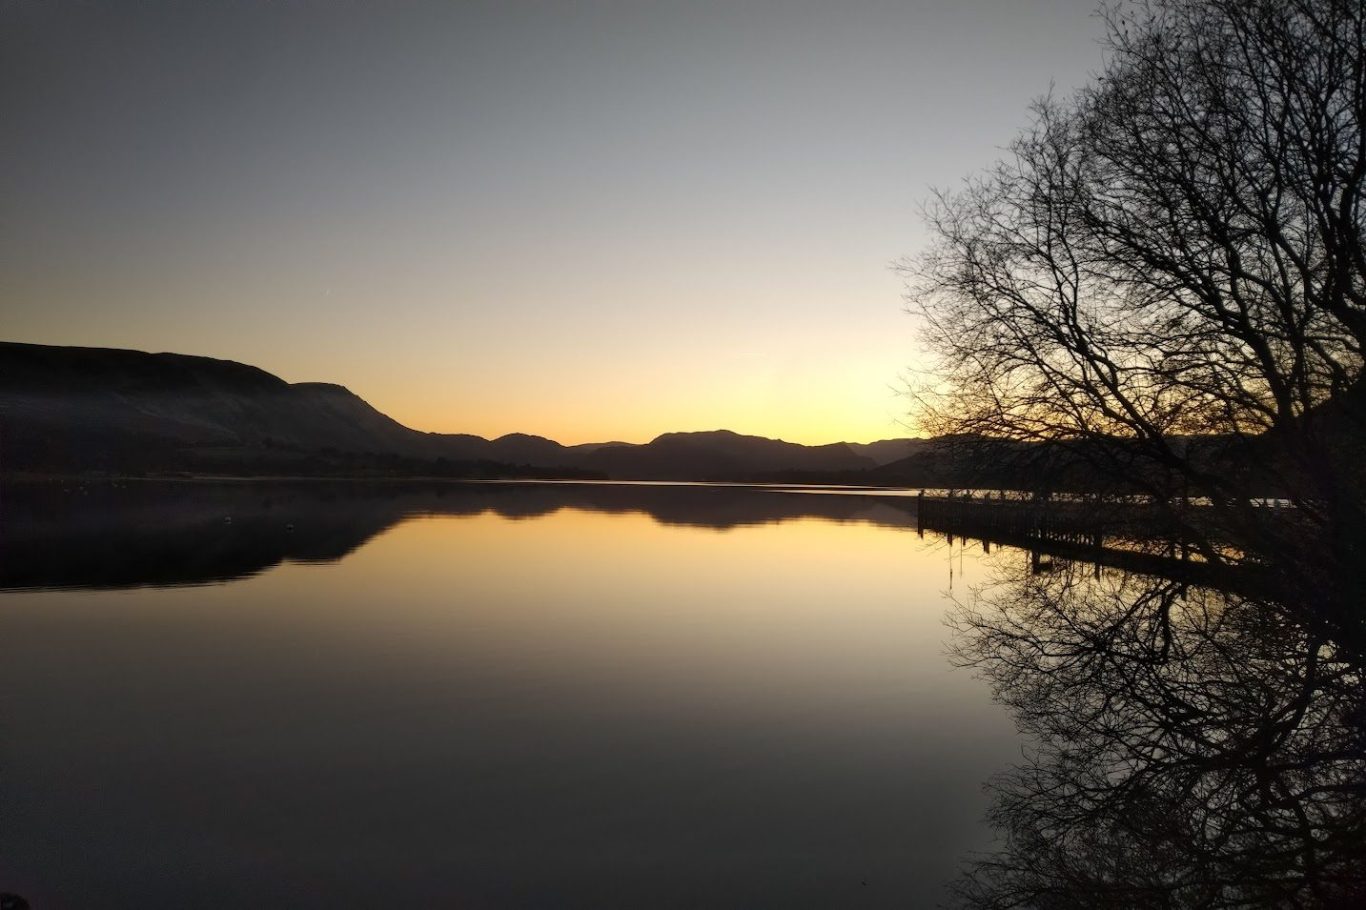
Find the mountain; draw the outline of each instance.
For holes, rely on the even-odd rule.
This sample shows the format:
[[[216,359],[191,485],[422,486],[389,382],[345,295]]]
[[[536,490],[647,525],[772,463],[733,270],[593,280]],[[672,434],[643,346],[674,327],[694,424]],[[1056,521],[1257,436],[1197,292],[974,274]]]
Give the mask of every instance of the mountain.
[[[587,454],[579,463],[586,467],[623,479],[749,479],[762,474],[783,471],[861,471],[877,466],[872,459],[859,455],[844,443],[812,447],[761,437],[743,435],[724,430],[664,434],[644,445],[615,445],[601,447]]]
[[[380,446],[387,451],[416,452],[418,436],[339,386],[317,383],[293,385],[252,366],[200,357],[104,349],[57,347],[6,343],[0,346],[0,409],[7,462],[65,465],[74,462],[88,463],[100,456],[117,461],[182,449],[261,448],[292,447],[312,449],[367,450]]]
[[[516,464],[548,465],[559,465],[570,464],[575,460],[575,456],[569,449],[557,442],[540,436],[518,433],[513,433],[496,438],[487,444],[485,457]]]
[[[516,433],[489,440],[475,435],[426,433],[401,425],[341,385],[317,382],[290,383],[258,368],[231,361],[171,353],[0,343],[0,470],[57,473],[77,471],[146,472],[180,471],[256,475],[404,474],[408,475],[606,477],[626,479],[725,480],[783,479],[792,474],[836,475],[848,483],[893,458],[912,440],[808,446],[727,431],[666,433],[643,445],[614,442],[566,446],[545,437]]]
[[[229,473],[342,473],[351,469],[410,471],[426,466],[440,473],[458,463],[466,467],[457,473],[500,473],[486,465],[476,472],[469,464],[521,455],[517,441],[506,437],[493,443],[478,436],[422,433],[401,425],[342,386],[328,383],[289,383],[260,369],[235,362],[187,355],[120,350],[0,343],[0,467],[7,471],[134,470],[193,470]],[[551,467],[552,461],[514,457],[516,461]]]
[[[932,440],[916,438],[895,438],[866,443],[845,443],[852,451],[871,460],[880,466],[911,457],[932,444]]]

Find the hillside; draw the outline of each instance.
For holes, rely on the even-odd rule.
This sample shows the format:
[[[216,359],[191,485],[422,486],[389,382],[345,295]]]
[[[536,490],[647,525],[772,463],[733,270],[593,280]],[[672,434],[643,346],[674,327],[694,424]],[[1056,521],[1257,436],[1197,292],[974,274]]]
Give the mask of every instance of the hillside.
[[[599,448],[583,457],[579,464],[621,479],[737,479],[774,471],[861,471],[875,466],[875,462],[854,452],[844,443],[813,447],[719,430],[706,432],[664,434],[644,445],[615,445]]]
[[[431,474],[454,476],[533,476],[689,480],[759,479],[791,473],[838,474],[853,482],[913,441],[891,440],[860,447],[842,443],[811,447],[727,431],[665,433],[643,446],[616,442],[567,446],[543,437],[516,433],[489,440],[475,435],[424,433],[398,423],[343,386],[319,382],[291,383],[255,367],[229,361],[180,354],[0,343],[0,470],[51,473],[102,471],[135,473],[177,471],[256,475]]]
[[[236,362],[176,354],[0,343],[0,470],[42,472],[105,471],[126,472],[205,471],[231,474],[450,473],[465,476],[498,476],[541,472],[513,471],[505,461],[523,462],[514,446],[494,444],[477,436],[429,434],[404,427],[341,385],[316,382],[291,384],[263,370]],[[538,467],[559,467],[543,459]]]

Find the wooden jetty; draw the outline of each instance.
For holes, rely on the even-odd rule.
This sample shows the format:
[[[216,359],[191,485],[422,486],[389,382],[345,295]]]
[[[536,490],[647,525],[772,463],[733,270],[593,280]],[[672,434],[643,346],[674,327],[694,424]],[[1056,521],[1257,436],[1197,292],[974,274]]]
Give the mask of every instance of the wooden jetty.
[[[1208,562],[1194,556],[1193,550],[1170,520],[1155,507],[1129,503],[1013,499],[985,496],[932,496],[921,493],[916,499],[918,532],[930,531],[1009,546],[1029,551],[1034,571],[1044,571],[1046,555],[1191,583],[1252,593],[1258,581],[1256,568]]]

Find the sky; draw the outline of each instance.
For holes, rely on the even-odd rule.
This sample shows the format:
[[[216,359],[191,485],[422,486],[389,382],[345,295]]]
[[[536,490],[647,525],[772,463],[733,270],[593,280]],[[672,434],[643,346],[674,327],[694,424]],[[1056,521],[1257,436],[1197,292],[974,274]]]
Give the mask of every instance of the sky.
[[[893,265],[930,241],[920,213],[932,187],[951,188],[995,159],[1027,120],[1031,99],[1083,85],[1103,61],[1094,0],[555,2],[81,2],[0,0],[0,339],[200,354],[251,363],[291,381],[337,381],[407,426],[494,436],[524,431],[572,443],[613,440],[644,442],[663,432],[723,428],[810,444],[914,435],[901,378],[919,362],[916,336]]]

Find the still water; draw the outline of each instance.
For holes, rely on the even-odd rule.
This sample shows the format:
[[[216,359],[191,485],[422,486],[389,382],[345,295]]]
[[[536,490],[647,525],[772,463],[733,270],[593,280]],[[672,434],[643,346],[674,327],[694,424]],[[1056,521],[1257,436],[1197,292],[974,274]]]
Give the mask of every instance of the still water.
[[[0,730],[0,890],[23,894],[35,908],[170,907],[932,907],[970,853],[992,847],[983,782],[1020,755],[1013,722],[980,679],[947,660],[946,591],[964,591],[984,570],[980,554],[916,532],[909,500],[745,488],[573,485],[389,486],[139,484],[8,492],[0,503]]]

